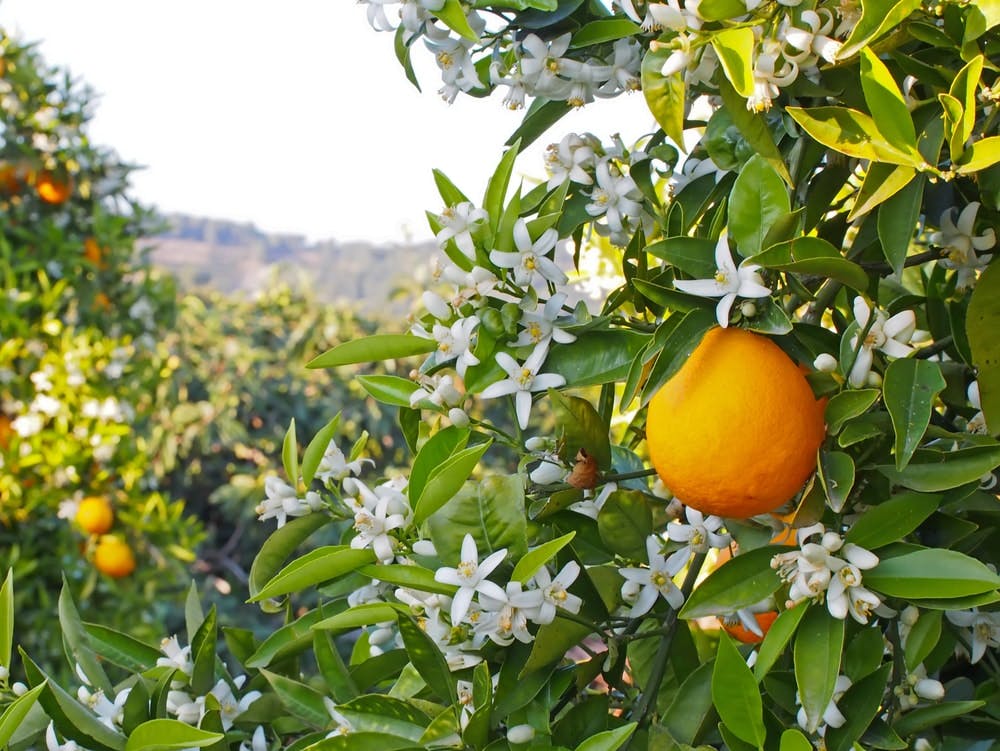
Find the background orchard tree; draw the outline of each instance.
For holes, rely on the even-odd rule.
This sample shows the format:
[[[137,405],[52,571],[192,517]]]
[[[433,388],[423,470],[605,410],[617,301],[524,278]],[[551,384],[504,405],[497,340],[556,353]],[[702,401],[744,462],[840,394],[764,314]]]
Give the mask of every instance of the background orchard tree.
[[[284,438],[283,477],[269,477],[257,513],[276,526],[250,571],[250,601],[286,614],[287,624],[262,641],[240,628],[225,629],[226,660],[216,661],[217,617],[189,600],[187,638],[156,649],[116,636],[105,643],[66,637],[90,684],[122,711],[87,709],[27,664],[29,683],[0,726],[24,744],[48,728],[49,747],[136,748],[153,731],[178,747],[569,749],[611,751],[621,748],[990,748],[997,733],[997,469],[1000,465],[995,248],[998,204],[997,3],[762,3],[727,0],[661,3],[532,2],[467,6],[451,0],[366,3],[371,25],[395,33],[402,64],[426,47],[441,69],[444,98],[506,89],[504,104],[528,109],[479,202],[438,174],[444,209],[427,217],[443,253],[436,286],[422,294],[423,312],[404,329],[343,342],[313,359],[314,369],[404,359],[414,373],[358,378],[366,393],[395,408],[412,458],[403,472],[371,461],[364,442],[337,441],[338,416],[300,447],[294,422]],[[530,188],[510,182],[517,151],[553,127],[568,108],[641,88],[659,127],[636,145],[588,134],[559,135],[547,155],[548,180]],[[622,280],[597,309],[571,302],[567,264],[590,267],[595,238],[615,248]],[[778,493],[786,467],[770,449],[822,408],[823,435],[799,442],[809,462],[802,485]],[[671,394],[679,378],[701,387],[689,422],[656,419],[658,399],[689,408],[693,398]],[[515,428],[469,415],[482,401],[507,405]],[[736,493],[742,467],[750,489],[774,492],[763,508]],[[68,603],[61,618],[67,636],[81,633]],[[95,653],[126,669],[114,684]],[[678,466],[673,459],[688,444],[704,449]],[[540,428],[543,403],[555,424]],[[730,342],[752,342],[733,357]],[[306,540],[320,545],[295,558]]]

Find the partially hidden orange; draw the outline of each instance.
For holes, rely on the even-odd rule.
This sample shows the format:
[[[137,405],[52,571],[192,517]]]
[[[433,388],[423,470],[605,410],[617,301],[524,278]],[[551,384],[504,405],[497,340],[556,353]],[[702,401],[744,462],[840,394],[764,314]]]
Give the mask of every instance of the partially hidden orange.
[[[655,394],[649,405],[646,433],[651,462],[668,488],[684,503],[707,514],[731,518],[746,518],[776,509],[794,497],[816,468],[817,451],[825,436],[824,403],[816,399],[801,369],[769,338],[737,328],[714,328],[707,333],[678,372]]]
[[[113,578],[121,578],[130,574],[134,571],[136,564],[132,549],[126,542],[116,536],[104,535],[99,541],[94,552],[93,562],[98,571]]]
[[[745,644],[756,644],[763,641],[763,636],[758,635],[743,625],[736,616],[720,619],[723,629],[734,638]],[[775,610],[753,614],[756,621],[763,635],[766,635],[778,614]]]
[[[91,496],[83,499],[79,504],[75,519],[81,529],[89,534],[103,535],[112,528],[114,521],[114,514],[111,504],[106,498],[98,496]]]
[[[72,191],[72,187],[70,181],[62,178],[49,170],[45,170],[38,175],[35,181],[35,189],[38,195],[44,202],[55,205],[63,203],[69,199]]]

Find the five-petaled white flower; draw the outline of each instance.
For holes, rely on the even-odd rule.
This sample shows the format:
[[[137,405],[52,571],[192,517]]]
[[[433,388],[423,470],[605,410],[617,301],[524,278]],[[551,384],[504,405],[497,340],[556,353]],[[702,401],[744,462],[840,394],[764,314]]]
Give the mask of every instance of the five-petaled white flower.
[[[964,628],[970,629],[969,640],[971,648],[969,652],[971,664],[977,663],[983,656],[987,647],[1000,647],[1000,613],[990,612],[982,612],[975,607],[969,610],[953,611],[946,611],[945,615],[952,624]]]
[[[393,538],[389,536],[389,532],[406,526],[410,515],[410,509],[402,493],[389,483],[377,487],[373,491],[360,481],[352,478],[347,478],[344,483],[344,491],[357,496],[344,499],[355,511],[354,529],[357,533],[350,544],[353,549],[371,548],[378,560],[383,563],[390,563],[395,556]]]
[[[987,264],[991,255],[978,256],[976,252],[991,249],[996,243],[996,234],[993,228],[989,227],[979,236],[974,235],[975,220],[980,206],[980,202],[971,202],[960,213],[956,223],[953,218],[956,209],[952,208],[943,213],[940,220],[941,230],[931,235],[930,242],[948,251],[947,258],[941,262],[945,267],[957,270],[957,288],[962,291],[974,285],[977,275]]]
[[[506,251],[492,250],[489,255],[491,261],[499,267],[512,270],[514,282],[519,285],[530,286],[536,277],[560,285],[567,283],[566,274],[547,255],[555,246],[558,239],[558,231],[552,228],[547,229],[533,242],[524,219],[517,219],[513,229],[513,237],[516,251]]]
[[[530,393],[560,387],[566,383],[565,377],[559,374],[538,374],[548,352],[547,342],[543,341],[532,352],[523,364],[519,364],[512,356],[505,352],[496,353],[496,361],[507,374],[508,378],[489,385],[480,393],[480,397],[488,399],[513,394],[515,398],[515,409],[519,425],[523,430],[528,424],[532,399]]]
[[[294,517],[303,516],[319,510],[324,506],[319,494],[314,491],[307,491],[304,498],[299,498],[294,488],[276,476],[269,476],[265,481],[265,490],[266,498],[256,507],[255,511],[258,515],[259,521],[265,521],[274,517],[277,521],[277,527],[281,528],[286,522],[288,517]]]
[[[845,675],[839,675],[835,681],[834,692],[832,697],[821,717],[808,717],[804,707],[800,707],[797,716],[797,722],[802,728],[811,732],[816,732],[823,737],[826,727],[840,728],[847,720],[839,709],[837,703],[853,682]],[[796,703],[801,704],[800,696],[796,692]]]
[[[734,263],[728,244],[727,233],[723,232],[716,245],[715,256],[717,271],[711,279],[685,280],[676,280],[673,285],[682,292],[703,297],[721,297],[716,309],[718,324],[724,328],[728,327],[730,311],[737,297],[752,298],[762,298],[771,296],[771,290],[765,286],[758,272],[760,267],[755,264],[749,264],[745,261],[738,267]]]
[[[580,573],[580,565],[574,561],[569,561],[556,576],[552,577],[547,568],[543,566],[534,576],[534,581],[541,594],[541,601],[534,619],[536,623],[541,624],[551,623],[555,618],[557,609],[562,609],[572,613],[578,613],[582,605],[581,598],[567,591],[568,587],[572,585]]]
[[[563,344],[575,342],[576,336],[559,327],[562,309],[567,297],[565,293],[559,293],[554,295],[545,303],[540,312],[524,310],[519,324],[523,327],[517,339],[512,342],[511,346],[516,347],[535,345],[551,340]]]
[[[461,549],[461,560],[456,568],[442,567],[435,572],[435,580],[444,583],[460,587],[452,599],[450,614],[453,626],[459,624],[469,610],[474,595],[478,592],[494,600],[503,602],[507,599],[504,589],[486,578],[497,568],[507,555],[507,549],[496,550],[479,562],[477,544],[471,534],[465,534]]]
[[[661,596],[675,609],[679,609],[684,603],[683,594],[673,581],[673,577],[686,565],[690,557],[689,552],[683,549],[671,554],[669,558],[665,558],[661,551],[662,540],[656,535],[650,535],[647,539],[646,544],[649,564],[648,568],[622,568],[619,573],[626,580],[623,586],[623,593],[628,589],[629,593],[627,599],[634,599],[628,617],[635,618],[645,614],[653,607],[657,599]],[[638,592],[634,591],[636,587],[628,585],[638,585]]]
[[[360,459],[348,462],[346,458],[334,440],[331,440],[327,446],[316,470],[314,476],[322,482],[339,481],[352,474],[356,475],[361,474],[365,461],[374,466],[374,461],[370,459]]]
[[[916,319],[912,310],[905,310],[890,317],[880,309],[873,310],[862,297],[856,296],[853,304],[854,316],[861,331],[850,340],[850,347],[857,350],[857,355],[848,375],[848,380],[851,386],[858,388],[865,385],[874,360],[874,351],[878,350],[891,357],[899,358],[908,356],[914,349],[908,344],[916,328]],[[862,331],[865,337],[858,350],[858,339]]]
[[[675,523],[670,523],[665,528],[669,538],[673,541],[686,543],[685,548],[689,551],[695,553],[705,553],[710,548],[722,548],[729,545],[731,538],[728,533],[717,533],[723,525],[723,520],[717,516],[705,516],[699,511],[690,507],[685,507],[686,524],[679,521]]]
[[[444,247],[448,240],[453,240],[458,248],[470,259],[475,259],[475,247],[472,236],[473,232],[485,225],[488,220],[488,213],[483,209],[475,206],[470,202],[461,202],[454,206],[447,207],[436,217],[442,226],[435,237],[440,246]]]

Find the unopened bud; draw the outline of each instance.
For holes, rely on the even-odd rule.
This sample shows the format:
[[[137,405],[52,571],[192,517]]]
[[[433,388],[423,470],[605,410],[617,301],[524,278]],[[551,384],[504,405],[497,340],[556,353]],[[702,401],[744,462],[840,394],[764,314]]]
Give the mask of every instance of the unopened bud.
[[[869,372],[866,379],[866,385],[875,388],[881,388],[883,380],[880,374],[873,372]]]
[[[521,724],[509,728],[507,732],[507,740],[513,744],[525,744],[530,742],[535,736],[535,730],[531,725],[525,724]]]
[[[752,318],[756,316],[758,312],[756,304],[752,301],[748,301],[741,302],[740,310],[742,315],[747,318]]]
[[[470,423],[470,419],[465,411],[460,408],[455,407],[448,410],[448,417],[450,421],[455,427],[462,428],[467,427]]]
[[[838,366],[837,359],[828,353],[822,353],[816,357],[813,363],[814,368],[819,371],[829,373],[835,372]]]
[[[432,557],[437,555],[436,548],[431,540],[419,540],[413,543],[412,549],[415,554],[423,556]]]
[[[22,682],[19,681],[12,684],[10,688],[15,695],[19,697],[23,695],[28,692],[28,687]]]

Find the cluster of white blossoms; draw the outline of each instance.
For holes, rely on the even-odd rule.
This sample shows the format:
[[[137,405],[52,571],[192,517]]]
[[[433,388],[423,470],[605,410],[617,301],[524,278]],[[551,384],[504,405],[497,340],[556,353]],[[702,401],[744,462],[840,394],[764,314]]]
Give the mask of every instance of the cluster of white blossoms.
[[[843,620],[848,614],[859,623],[866,624],[874,611],[882,606],[881,599],[874,593],[864,587],[862,571],[874,568],[880,560],[873,553],[852,543],[846,543],[838,533],[826,530],[822,523],[798,530],[800,549],[774,555],[771,564],[784,581],[791,584],[788,595],[790,606],[804,600],[825,601],[830,615]]]

